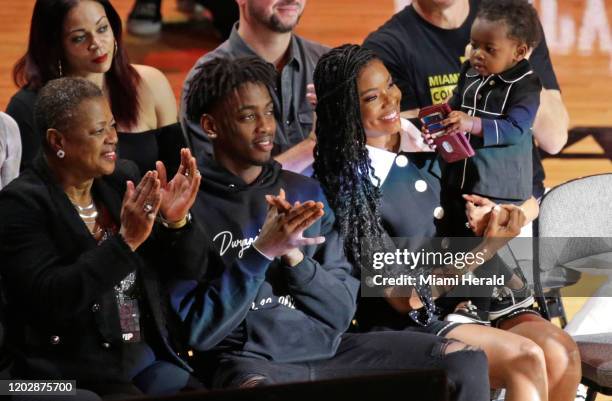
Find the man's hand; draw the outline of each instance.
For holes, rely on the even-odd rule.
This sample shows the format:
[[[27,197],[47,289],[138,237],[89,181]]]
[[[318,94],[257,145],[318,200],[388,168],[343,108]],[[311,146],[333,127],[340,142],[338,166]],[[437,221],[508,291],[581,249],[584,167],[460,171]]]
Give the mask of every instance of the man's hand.
[[[290,266],[295,266],[303,260],[303,255],[299,249],[303,246],[320,244],[326,241],[324,237],[305,238],[302,233],[323,215],[323,204],[319,202],[309,201],[303,203],[297,202],[292,206],[284,199],[284,190],[277,196],[266,195],[266,200],[269,205],[268,213],[260,234],[254,244],[257,249],[266,256],[271,258],[280,257]]]

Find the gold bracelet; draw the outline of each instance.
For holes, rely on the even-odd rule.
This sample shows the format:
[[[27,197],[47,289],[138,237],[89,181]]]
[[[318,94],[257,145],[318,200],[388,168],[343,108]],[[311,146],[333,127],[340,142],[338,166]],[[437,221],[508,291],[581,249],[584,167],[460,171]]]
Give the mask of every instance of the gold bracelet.
[[[182,228],[188,224],[191,220],[191,215],[189,212],[187,215],[180,220],[175,222],[172,222],[167,220],[160,214],[158,214],[158,219],[161,224],[166,228],[176,230]]]

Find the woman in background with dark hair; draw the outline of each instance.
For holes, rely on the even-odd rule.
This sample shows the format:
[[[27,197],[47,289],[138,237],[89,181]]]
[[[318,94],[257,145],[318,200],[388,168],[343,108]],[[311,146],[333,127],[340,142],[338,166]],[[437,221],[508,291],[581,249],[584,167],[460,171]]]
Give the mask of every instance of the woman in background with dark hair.
[[[117,129],[119,133],[119,157],[134,160],[142,171],[154,169],[156,160],[164,161],[171,173],[177,170],[180,160],[178,156],[184,140],[177,119],[176,101],[168,81],[160,71],[148,66],[129,64],[122,40],[121,19],[108,0],[37,0],[32,16],[28,49],[26,53],[16,64],[13,71],[14,82],[21,88],[12,98],[6,112],[17,121],[20,128],[23,147],[22,169],[29,164],[40,149],[43,135],[34,125],[33,110],[38,90],[50,80],[65,76],[86,78],[101,88],[110,105],[117,122]]]

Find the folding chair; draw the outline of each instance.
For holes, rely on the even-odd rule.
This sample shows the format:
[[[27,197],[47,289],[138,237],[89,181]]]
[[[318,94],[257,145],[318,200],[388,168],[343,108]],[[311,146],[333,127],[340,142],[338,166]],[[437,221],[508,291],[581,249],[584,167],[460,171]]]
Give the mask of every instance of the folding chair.
[[[577,179],[558,186],[545,195],[541,203],[537,229],[539,238],[534,243],[534,288],[538,304],[543,316],[548,319],[555,317],[555,312],[561,312],[564,318],[564,309],[559,295],[553,303],[544,290],[554,290],[558,296],[560,288],[577,282],[580,277],[580,271],[593,270],[612,269],[612,174],[602,174]],[[583,378],[582,383],[588,387],[587,401],[594,401],[597,393],[612,395],[612,333],[574,336],[581,354]]]

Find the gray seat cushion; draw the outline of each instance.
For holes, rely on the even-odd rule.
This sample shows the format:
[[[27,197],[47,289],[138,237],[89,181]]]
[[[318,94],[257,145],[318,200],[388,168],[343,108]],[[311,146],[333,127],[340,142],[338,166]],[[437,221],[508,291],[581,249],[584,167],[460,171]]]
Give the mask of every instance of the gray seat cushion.
[[[582,363],[582,373],[584,377],[602,387],[608,387],[612,388],[612,333],[600,333],[602,334],[582,335],[573,337],[579,347]]]
[[[563,265],[564,267],[573,269],[577,270],[586,269],[612,270],[612,251],[597,254],[593,254],[588,256],[579,258],[565,263]]]

